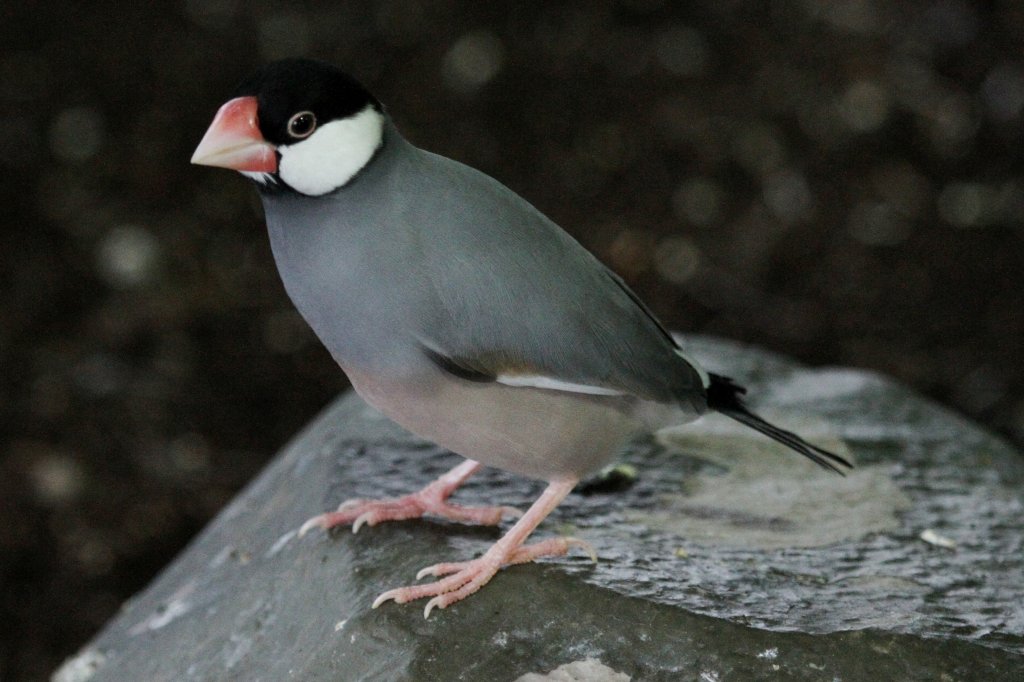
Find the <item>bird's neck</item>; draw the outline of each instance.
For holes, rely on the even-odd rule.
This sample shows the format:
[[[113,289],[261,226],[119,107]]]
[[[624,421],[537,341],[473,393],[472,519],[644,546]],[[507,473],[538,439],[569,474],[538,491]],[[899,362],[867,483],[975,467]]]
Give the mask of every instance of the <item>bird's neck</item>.
[[[379,153],[363,172],[344,188],[320,197],[267,193],[261,194],[272,251],[286,291],[310,325],[343,366],[358,366],[379,354],[377,331],[399,325],[398,317],[409,313],[392,300],[393,289],[415,271],[415,242],[401,218],[405,196],[400,187],[408,172],[405,167],[417,151],[389,124]]]

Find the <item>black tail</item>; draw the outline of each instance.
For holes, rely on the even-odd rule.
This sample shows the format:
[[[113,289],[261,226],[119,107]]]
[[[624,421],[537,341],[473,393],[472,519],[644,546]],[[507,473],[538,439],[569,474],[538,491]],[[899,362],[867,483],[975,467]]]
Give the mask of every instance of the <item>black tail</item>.
[[[807,442],[797,435],[771,424],[750,411],[743,403],[741,396],[746,393],[746,389],[734,383],[732,379],[714,374],[709,374],[710,384],[707,389],[707,403],[709,408],[725,415],[785,445],[815,462],[822,467],[845,476],[845,471],[839,467],[852,468],[852,464],[842,457]]]

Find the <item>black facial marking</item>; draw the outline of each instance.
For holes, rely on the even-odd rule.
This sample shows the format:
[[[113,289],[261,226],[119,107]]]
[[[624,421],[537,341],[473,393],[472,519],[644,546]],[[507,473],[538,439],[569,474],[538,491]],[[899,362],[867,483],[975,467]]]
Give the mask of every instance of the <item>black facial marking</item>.
[[[370,105],[382,112],[382,106],[368,91],[350,76],[327,63],[303,58],[290,58],[269,63],[239,85],[233,97],[256,96],[258,103],[259,127],[264,139],[277,146],[297,142],[296,136],[289,133],[288,126],[292,117],[301,112],[312,112],[318,125],[355,115]]]

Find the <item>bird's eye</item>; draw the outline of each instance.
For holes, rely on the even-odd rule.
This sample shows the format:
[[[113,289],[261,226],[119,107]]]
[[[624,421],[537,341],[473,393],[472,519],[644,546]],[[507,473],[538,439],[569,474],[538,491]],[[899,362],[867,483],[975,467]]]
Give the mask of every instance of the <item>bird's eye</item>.
[[[309,136],[316,129],[316,119],[314,114],[309,111],[303,111],[292,116],[289,121],[287,127],[288,132],[293,138],[301,139]]]

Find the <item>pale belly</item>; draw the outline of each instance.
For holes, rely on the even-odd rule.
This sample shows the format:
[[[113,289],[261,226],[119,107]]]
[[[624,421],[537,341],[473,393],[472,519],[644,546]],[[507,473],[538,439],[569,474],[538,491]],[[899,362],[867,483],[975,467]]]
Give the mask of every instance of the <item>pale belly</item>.
[[[477,383],[451,378],[439,372],[420,377],[416,381],[372,378],[346,369],[355,389],[365,400],[404,428],[458,454],[507,471],[542,480],[583,476],[595,472],[613,459],[628,438],[645,429],[644,423],[630,414],[629,406],[620,398],[581,395],[562,391],[506,386],[496,383]]]

